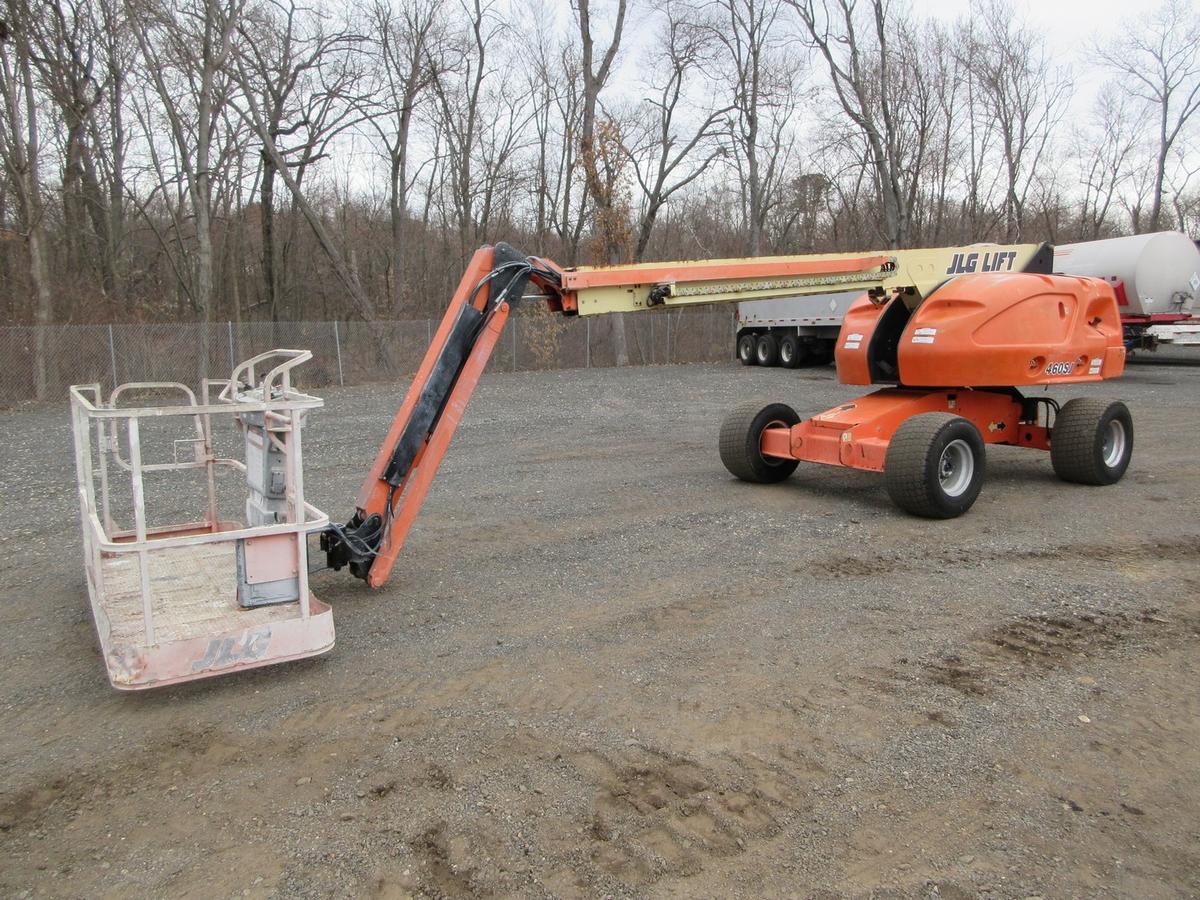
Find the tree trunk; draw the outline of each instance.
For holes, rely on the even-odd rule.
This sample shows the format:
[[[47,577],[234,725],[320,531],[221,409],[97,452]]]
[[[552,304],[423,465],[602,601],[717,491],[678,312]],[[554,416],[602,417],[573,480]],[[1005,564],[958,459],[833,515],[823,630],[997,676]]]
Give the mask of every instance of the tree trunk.
[[[111,297],[115,293],[117,281],[111,224],[111,215],[105,193],[100,183],[91,147],[84,146],[81,160],[81,173],[84,202],[93,226],[96,237],[97,251],[97,261],[100,271],[102,289],[105,295]]]
[[[205,175],[195,203],[195,215],[197,235],[195,298],[201,313],[201,345],[199,353],[199,373],[201,378],[208,377],[209,349],[209,327],[213,318],[212,302],[213,290],[213,252],[207,178]]]
[[[749,204],[749,230],[748,253],[752,258],[761,255],[762,232],[761,221],[762,195],[757,150],[757,141],[758,127],[756,111],[752,111],[749,116],[748,129],[746,133],[746,143]]]
[[[0,129],[0,147],[17,199],[20,222],[25,234],[29,257],[30,276],[35,298],[35,400],[46,400],[49,389],[49,361],[47,349],[47,330],[53,319],[53,297],[50,285],[45,220],[38,167],[39,151],[39,127],[31,61],[32,51],[26,34],[18,31],[13,42],[15,59],[11,65],[0,44],[0,88],[3,94],[4,122]]]
[[[276,272],[275,223],[274,198],[275,166],[269,155],[263,153],[263,171],[260,189],[260,206],[264,300],[267,305],[272,323],[279,320],[278,289],[278,280]]]
[[[1156,159],[1156,165],[1151,204],[1148,232],[1156,232],[1160,229],[1163,188],[1165,177],[1165,167],[1169,146],[1165,137],[1165,121],[1164,121],[1163,136]],[[1166,114],[1164,109],[1164,119]]]
[[[658,205],[651,205],[647,210],[641,222],[635,247],[634,262],[641,263],[650,240],[659,209]]]
[[[30,259],[30,272],[36,298],[35,329],[35,399],[47,400],[49,389],[47,343],[47,332],[53,320],[53,303],[45,250],[44,229],[41,219],[40,203],[36,203],[34,214],[35,218],[29,228],[27,242]],[[36,174],[30,180],[34,189],[38,188]]]
[[[617,366],[628,366],[629,362],[625,315],[624,313],[618,313],[613,316],[612,332],[615,362]],[[615,265],[621,262],[617,247],[613,246],[610,250],[607,261],[609,265]]]
[[[589,0],[578,0],[577,9],[582,47],[581,66],[584,84],[583,113],[581,121],[580,158],[584,167],[586,184],[595,206],[595,218],[600,234],[603,258],[610,265],[619,263],[620,248],[614,232],[614,192],[617,185],[604,185],[597,167],[597,151],[595,139],[595,123],[599,94],[606,82],[621,41],[627,0],[619,0],[611,43],[605,52],[598,68],[593,66],[594,43],[591,31]],[[621,366],[629,365],[624,317],[618,313],[613,320],[613,341],[616,365]]]
[[[407,213],[406,204],[406,188],[403,156],[399,153],[394,153],[391,163],[391,181],[390,202],[391,224],[391,307],[393,316],[399,318],[403,310],[405,293],[404,266],[404,227]]]
[[[61,190],[62,198],[64,241],[67,268],[78,271],[84,267],[83,233],[84,209],[82,190],[82,165],[81,161],[82,125],[69,109],[63,109],[66,132],[65,136],[63,177]]]

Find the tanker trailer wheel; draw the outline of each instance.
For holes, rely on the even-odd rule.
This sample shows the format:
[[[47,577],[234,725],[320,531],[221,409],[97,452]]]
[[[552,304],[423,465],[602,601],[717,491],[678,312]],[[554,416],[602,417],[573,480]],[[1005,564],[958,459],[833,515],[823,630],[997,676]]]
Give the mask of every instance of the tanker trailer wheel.
[[[778,341],[774,335],[768,333],[758,336],[756,344],[756,360],[758,365],[763,366],[773,366],[777,364],[778,358]]]
[[[967,419],[944,413],[924,413],[908,419],[896,431],[886,452],[884,472],[887,491],[897,506],[912,514],[930,518],[954,518],[969,510],[979,495],[984,480],[985,446],[978,429]]]
[[[791,369],[798,368],[806,359],[808,355],[806,346],[797,335],[787,334],[779,340],[779,359],[782,366]]]
[[[1120,480],[1128,467],[1132,455],[1134,434],[1131,414],[1124,403],[1096,398],[1077,398],[1065,403],[1055,418],[1051,438],[1050,455],[1055,474],[1064,481],[1089,485],[1110,485]]]
[[[756,336],[752,333],[747,333],[740,336],[737,342],[737,356],[742,365],[748,366],[757,364],[756,353]]]
[[[775,483],[785,479],[797,468],[798,460],[767,458],[761,452],[761,433],[770,425],[792,426],[800,422],[800,417],[790,406],[780,403],[765,404],[751,401],[738,406],[729,413],[721,426],[719,442],[720,458],[728,471],[741,480],[754,483]]]

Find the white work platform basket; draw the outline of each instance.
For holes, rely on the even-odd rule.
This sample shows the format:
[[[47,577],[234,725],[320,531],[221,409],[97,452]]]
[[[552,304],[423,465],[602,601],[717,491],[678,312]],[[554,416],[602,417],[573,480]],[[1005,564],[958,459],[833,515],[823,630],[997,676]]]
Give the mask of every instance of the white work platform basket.
[[[110,683],[121,690],[152,688],[317,655],[334,646],[332,611],[309,592],[307,535],[328,525],[328,516],[304,500],[301,431],[307,411],[323,406],[323,400],[292,388],[292,369],[312,356],[308,351],[274,350],[241,363],[227,380],[203,379],[199,399],[187,385],[171,382],[135,382],[118,386],[105,401],[99,384],[72,386],[70,393],[87,588]]]

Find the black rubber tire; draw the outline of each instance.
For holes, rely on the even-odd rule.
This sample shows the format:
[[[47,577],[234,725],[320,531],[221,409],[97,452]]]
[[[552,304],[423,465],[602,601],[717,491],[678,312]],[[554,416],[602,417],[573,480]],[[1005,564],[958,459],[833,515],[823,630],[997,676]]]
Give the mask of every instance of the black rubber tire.
[[[752,333],[747,333],[742,335],[738,339],[736,349],[738,358],[742,365],[747,366],[757,365],[756,352],[757,336]]]
[[[756,344],[756,361],[759,366],[775,366],[778,361],[778,340],[774,335],[767,333],[758,336]]]
[[[1055,418],[1050,440],[1052,465],[1057,476],[1064,481],[1088,485],[1110,485],[1120,480],[1128,467],[1133,452],[1134,432],[1130,411],[1124,403],[1100,398],[1076,398],[1065,403]],[[1114,420],[1123,428],[1124,450],[1111,466],[1105,460],[1105,439]]]
[[[984,442],[977,428],[967,419],[949,414],[936,412],[917,415],[904,422],[896,431],[887,450],[884,472],[887,491],[898,507],[912,514],[924,517],[945,519],[957,517],[971,508],[980,493],[984,479],[986,458]],[[955,441],[962,441],[972,454],[973,469],[969,483],[956,495],[949,494],[940,480],[943,453]]]
[[[738,405],[727,415],[720,429],[719,448],[720,458],[728,471],[741,480],[753,483],[774,483],[784,480],[793,473],[798,464],[798,460],[777,460],[764,457],[760,450],[761,433],[774,421],[791,427],[800,421],[800,417],[790,406],[780,403],[763,404],[760,400]]]
[[[786,368],[793,369],[800,367],[806,360],[808,355],[807,347],[797,335],[785,334],[779,341],[779,360],[781,365]]]

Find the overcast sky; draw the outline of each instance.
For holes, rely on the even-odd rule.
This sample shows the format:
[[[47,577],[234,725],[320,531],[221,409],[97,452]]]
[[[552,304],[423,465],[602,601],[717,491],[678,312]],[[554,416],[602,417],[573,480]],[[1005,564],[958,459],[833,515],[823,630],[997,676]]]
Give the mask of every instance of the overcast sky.
[[[1078,43],[1080,30],[1085,33],[1094,28],[1108,26],[1136,11],[1136,7],[1128,3],[1114,0],[1041,0],[1035,3],[1028,0],[1010,0],[1018,13],[1027,20],[1042,25],[1047,31],[1047,37],[1055,36],[1067,49]],[[916,12],[952,21],[964,12],[968,4],[962,0],[911,0],[912,7]]]
[[[1019,18],[1040,29],[1046,41],[1047,48],[1058,63],[1072,65],[1076,90],[1073,109],[1086,111],[1090,106],[1096,90],[1106,77],[1095,59],[1086,51],[1091,37],[1108,37],[1114,33],[1121,22],[1137,12],[1138,5],[1113,0],[1010,0]],[[965,14],[969,4],[964,0],[910,0],[913,11],[917,14],[951,23]],[[1146,2],[1142,8],[1152,5]]]
[[[1117,0],[1010,0],[1018,18],[1040,31],[1054,63],[1069,67],[1074,88],[1069,109],[1064,122],[1088,120],[1098,88],[1110,75],[1088,47],[1093,38],[1107,39],[1118,33],[1122,23],[1139,14],[1139,8]],[[644,27],[657,8],[656,0],[632,0],[629,27],[623,37],[621,59],[605,94],[607,102],[636,99],[643,92],[638,80],[646,74],[638,67],[646,47],[659,36],[656,28]],[[563,0],[500,0],[544,20],[549,19],[566,35],[577,29],[572,4]],[[907,6],[918,19],[931,18],[948,25],[967,15],[969,0],[892,0],[897,8]],[[610,38],[611,16],[616,5],[615,0],[594,0],[593,10],[597,46],[603,50]],[[811,76],[817,83],[828,77],[819,60],[813,58]],[[1156,6],[1161,0],[1145,0],[1144,10]],[[353,181],[358,181],[353,174],[346,174]]]
[[[1137,14],[1139,8],[1123,0],[1009,0],[1019,18],[1041,31],[1049,52],[1057,64],[1070,66],[1075,88],[1071,109],[1076,117],[1084,117],[1089,112],[1098,87],[1108,76],[1098,59],[1087,50],[1092,37],[1107,38],[1116,33],[1121,22]],[[950,25],[968,13],[969,0],[893,0],[897,7],[908,6],[917,18],[932,18]],[[613,85],[619,93],[625,80],[634,78],[635,61],[641,46],[655,38],[654,30],[634,28],[624,37],[621,72],[614,78]],[[598,29],[598,42],[602,47],[607,41],[608,15],[615,4],[610,1],[595,7],[603,12]],[[558,14],[560,28],[569,29],[576,27],[569,6],[564,2],[561,7],[551,9]],[[635,0],[634,23],[645,15],[646,8],[654,8],[654,0]],[[1143,10],[1156,5],[1160,0],[1144,0]]]

